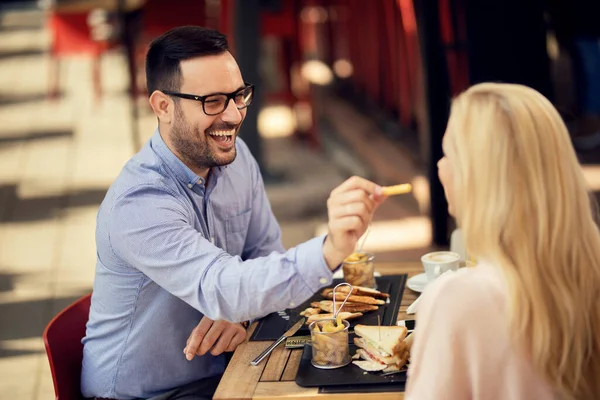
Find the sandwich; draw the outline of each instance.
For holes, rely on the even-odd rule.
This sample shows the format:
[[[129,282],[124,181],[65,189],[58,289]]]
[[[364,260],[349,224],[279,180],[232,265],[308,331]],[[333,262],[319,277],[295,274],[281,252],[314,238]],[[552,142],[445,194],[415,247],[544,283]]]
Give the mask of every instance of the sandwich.
[[[368,326],[359,324],[354,327],[354,331],[357,336],[354,340],[354,344],[358,347],[353,363],[362,369],[371,372],[376,371],[393,372],[398,371],[405,366],[409,358],[410,346],[412,342],[412,335],[407,337],[407,328],[400,326]]]

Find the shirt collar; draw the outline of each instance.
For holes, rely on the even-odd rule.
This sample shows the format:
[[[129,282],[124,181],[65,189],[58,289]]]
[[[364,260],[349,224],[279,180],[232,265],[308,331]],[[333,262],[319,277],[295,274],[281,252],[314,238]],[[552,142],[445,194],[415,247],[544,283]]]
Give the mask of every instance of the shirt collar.
[[[175,174],[176,178],[190,188],[200,181],[203,183],[203,179],[197,175],[176,156],[166,144],[160,134],[159,130],[156,129],[151,139],[151,145],[154,150],[172,172]]]
[[[190,188],[191,188],[200,181],[201,183],[205,184],[204,179],[197,175],[174,154],[164,141],[157,127],[151,139],[151,145],[160,158],[164,161],[168,168],[173,171],[178,180],[180,181]],[[209,175],[216,179],[224,173],[228,165],[214,168],[211,170]]]

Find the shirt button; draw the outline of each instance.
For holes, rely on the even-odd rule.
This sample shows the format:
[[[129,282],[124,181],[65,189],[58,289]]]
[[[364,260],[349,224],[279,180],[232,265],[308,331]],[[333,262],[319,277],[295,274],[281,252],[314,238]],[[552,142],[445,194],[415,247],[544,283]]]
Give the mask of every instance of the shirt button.
[[[189,183],[191,184],[186,185],[188,186],[188,188],[192,189],[193,188],[193,184]]]
[[[327,279],[325,278],[320,278],[319,281],[321,284],[325,284],[327,283]]]
[[[290,307],[295,307],[295,303],[293,302],[291,302],[289,303]]]

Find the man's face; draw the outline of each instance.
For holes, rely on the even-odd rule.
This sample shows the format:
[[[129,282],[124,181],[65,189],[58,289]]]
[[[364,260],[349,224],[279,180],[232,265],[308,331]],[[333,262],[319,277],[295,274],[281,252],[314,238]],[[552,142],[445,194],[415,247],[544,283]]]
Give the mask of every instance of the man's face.
[[[238,110],[233,100],[228,102],[226,110],[219,114],[214,116],[205,115],[201,102],[187,99],[178,99],[176,103],[170,136],[171,142],[175,150],[187,165],[194,170],[203,170],[226,165],[234,161],[236,155],[235,142],[239,128],[246,114],[246,109]],[[200,57],[181,62],[182,83],[179,92],[189,94],[204,96],[215,93],[230,93],[245,87],[238,65],[230,53],[226,52],[220,55]],[[208,102],[205,109],[209,110]]]

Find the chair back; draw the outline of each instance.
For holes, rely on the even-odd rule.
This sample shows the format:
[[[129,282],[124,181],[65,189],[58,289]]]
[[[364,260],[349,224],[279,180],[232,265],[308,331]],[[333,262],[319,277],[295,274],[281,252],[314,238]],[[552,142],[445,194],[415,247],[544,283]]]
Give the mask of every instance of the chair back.
[[[44,330],[43,337],[52,375],[57,400],[78,400],[82,398],[80,387],[80,381],[83,353],[82,339],[85,335],[90,308],[91,294],[88,294],[67,307],[52,319]]]

